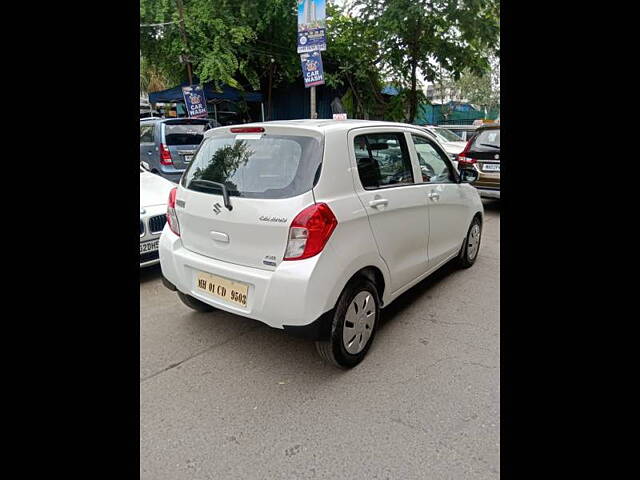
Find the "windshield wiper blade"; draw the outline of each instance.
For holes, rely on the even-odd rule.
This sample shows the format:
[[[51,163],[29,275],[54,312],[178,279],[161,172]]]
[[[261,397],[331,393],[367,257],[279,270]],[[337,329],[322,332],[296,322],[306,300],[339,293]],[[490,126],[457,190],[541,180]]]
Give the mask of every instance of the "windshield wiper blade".
[[[500,146],[493,144],[480,143],[479,145],[490,147],[498,149],[500,149]]]
[[[204,186],[212,186],[220,188],[222,191],[225,206],[230,212],[233,208],[230,202],[228,191],[226,185],[220,182],[216,182],[202,179],[194,179],[188,184],[190,185],[194,184]]]

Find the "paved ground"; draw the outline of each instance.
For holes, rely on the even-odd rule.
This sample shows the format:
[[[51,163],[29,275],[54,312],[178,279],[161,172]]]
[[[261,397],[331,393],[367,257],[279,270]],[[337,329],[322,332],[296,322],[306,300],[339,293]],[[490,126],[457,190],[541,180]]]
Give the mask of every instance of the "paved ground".
[[[257,322],[221,312],[202,314],[192,312],[161,284],[159,267],[140,273],[141,329],[140,380],[141,479],[155,480],[260,478],[267,479],[339,478],[352,479],[499,479],[500,386],[499,351],[500,202],[485,200],[486,219],[479,258],[473,268],[461,271],[447,266],[408,292],[383,312],[383,322],[365,362],[348,372],[321,363],[311,342],[293,338]]]

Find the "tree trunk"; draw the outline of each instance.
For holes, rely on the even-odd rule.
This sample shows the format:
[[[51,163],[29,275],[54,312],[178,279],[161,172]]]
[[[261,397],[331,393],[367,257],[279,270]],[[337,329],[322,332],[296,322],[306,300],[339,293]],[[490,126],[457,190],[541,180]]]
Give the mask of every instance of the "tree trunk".
[[[412,59],[411,66],[411,85],[410,96],[409,113],[407,123],[413,123],[416,114],[417,108],[417,90],[416,92],[417,84],[416,73],[417,67],[417,63],[416,59]]]

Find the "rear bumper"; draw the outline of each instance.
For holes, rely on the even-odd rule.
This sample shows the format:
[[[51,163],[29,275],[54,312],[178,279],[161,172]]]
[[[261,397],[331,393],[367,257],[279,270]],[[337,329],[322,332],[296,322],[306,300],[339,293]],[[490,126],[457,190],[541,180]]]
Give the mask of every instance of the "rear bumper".
[[[180,238],[166,227],[161,236],[159,248],[163,281],[168,288],[178,290],[218,309],[260,321],[274,328],[284,329],[296,335],[308,338],[317,337],[324,326],[324,314],[331,309],[326,307],[333,285],[314,274],[321,255],[307,259],[294,262],[282,262],[274,271],[238,265],[207,257],[185,249]],[[220,299],[208,295],[195,288],[195,279],[198,271],[205,272],[249,285],[247,306],[234,305]]]

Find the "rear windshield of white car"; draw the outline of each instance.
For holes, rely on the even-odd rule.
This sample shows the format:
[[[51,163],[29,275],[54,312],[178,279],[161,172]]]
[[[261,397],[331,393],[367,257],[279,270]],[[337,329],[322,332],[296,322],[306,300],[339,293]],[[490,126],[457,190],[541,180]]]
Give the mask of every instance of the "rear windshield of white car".
[[[293,135],[271,135],[267,133],[254,135],[230,135],[210,137],[204,140],[191,164],[183,176],[182,185],[186,188],[207,193],[221,194],[221,189],[206,182],[224,183],[230,196],[253,198],[278,199],[297,196],[312,189],[319,176],[322,157],[322,145],[320,137]]]
[[[499,152],[500,148],[500,129],[487,129],[489,130],[484,130],[477,134],[477,135],[472,146],[473,151],[484,152],[489,152],[494,151]]]
[[[209,127],[207,123],[203,122],[204,123],[165,123],[165,142],[168,146],[177,145],[175,146],[186,145],[199,145],[203,138],[203,134]]]

